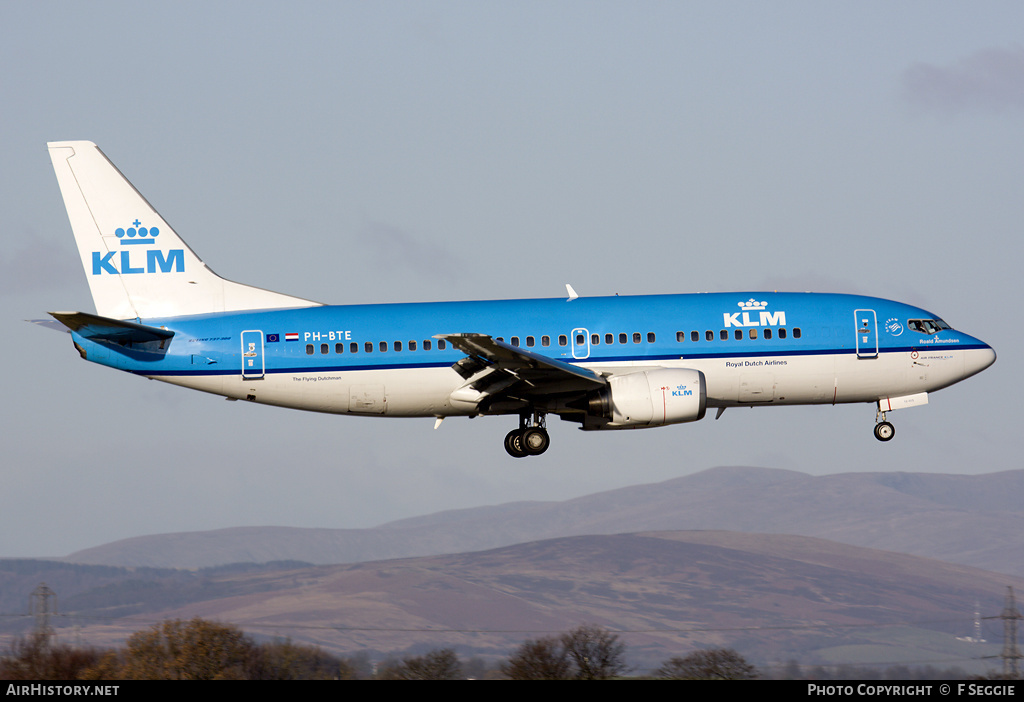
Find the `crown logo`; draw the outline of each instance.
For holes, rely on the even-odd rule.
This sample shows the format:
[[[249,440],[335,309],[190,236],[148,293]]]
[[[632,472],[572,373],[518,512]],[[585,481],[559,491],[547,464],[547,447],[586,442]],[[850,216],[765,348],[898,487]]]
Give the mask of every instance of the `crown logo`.
[[[743,311],[754,311],[766,309],[768,303],[765,301],[758,301],[754,298],[750,298],[748,301],[736,303]]]
[[[137,218],[130,228],[116,228],[115,235],[120,241],[120,245],[150,245],[155,244],[155,239],[159,234],[159,229],[155,227],[148,228],[140,226],[141,223]]]

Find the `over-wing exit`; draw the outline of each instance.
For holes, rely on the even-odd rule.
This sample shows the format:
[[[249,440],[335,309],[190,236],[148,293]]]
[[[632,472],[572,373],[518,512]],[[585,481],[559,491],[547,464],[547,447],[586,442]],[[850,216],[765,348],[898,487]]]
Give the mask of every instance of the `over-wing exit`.
[[[929,394],[982,371],[996,360],[994,349],[920,308],[880,298],[837,294],[753,292],[579,298],[568,285],[569,298],[365,305],[327,305],[226,280],[208,268],[94,143],[52,142],[48,147],[97,312],[51,312],[69,330],[78,353],[87,360],[143,376],[236,399],[312,411],[369,416],[435,418],[435,426],[449,416],[510,415],[519,419],[503,441],[508,454],[519,457],[542,454],[550,444],[546,418],[553,414],[588,431],[655,427],[701,420],[712,407],[720,415],[727,407],[811,404],[868,403],[876,405],[874,435],[883,442],[894,438],[894,428],[886,416],[893,410],[927,404]]]

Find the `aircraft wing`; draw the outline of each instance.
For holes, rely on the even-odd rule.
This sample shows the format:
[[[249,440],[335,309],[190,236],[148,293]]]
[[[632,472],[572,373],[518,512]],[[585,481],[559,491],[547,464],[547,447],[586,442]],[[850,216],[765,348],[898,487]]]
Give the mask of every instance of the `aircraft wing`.
[[[551,396],[555,394],[584,392],[602,387],[608,382],[603,376],[590,370],[500,341],[486,334],[465,333],[461,334],[442,334],[434,337],[445,340],[468,356],[452,367],[470,382],[466,388],[494,398],[502,396],[515,397]]]

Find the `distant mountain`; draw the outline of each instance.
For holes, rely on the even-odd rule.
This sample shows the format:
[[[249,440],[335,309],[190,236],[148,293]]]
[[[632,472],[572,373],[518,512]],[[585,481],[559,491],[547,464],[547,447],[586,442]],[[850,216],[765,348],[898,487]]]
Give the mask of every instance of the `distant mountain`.
[[[212,531],[136,537],[73,553],[64,561],[112,565],[196,568],[232,562],[290,560],[330,564],[478,550],[555,537],[663,530],[722,530],[816,536],[844,543],[929,557],[1005,573],[1024,575],[1024,470],[978,475],[903,473],[851,473],[817,476],[786,470],[738,467],[721,467],[659,483],[623,488],[560,502],[523,502],[445,512],[393,522],[375,528],[338,530],[271,527],[242,527]]]
[[[59,594],[58,635],[92,644],[111,644],[161,618],[201,616],[233,623],[254,634],[311,642],[336,652],[364,651],[373,655],[451,645],[464,655],[503,656],[525,639],[560,633],[590,621],[619,632],[635,665],[647,667],[696,647],[731,646],[758,663],[798,660],[805,663],[926,662],[966,667],[972,658],[999,653],[1001,624],[986,623],[992,644],[971,644],[955,639],[971,633],[975,602],[987,616],[1001,611],[1007,584],[1024,589],[1024,580],[937,561],[798,536],[702,531],[564,537],[469,553],[330,566],[227,567],[196,572],[86,566],[39,561],[0,561],[0,591],[29,590],[42,578]]]

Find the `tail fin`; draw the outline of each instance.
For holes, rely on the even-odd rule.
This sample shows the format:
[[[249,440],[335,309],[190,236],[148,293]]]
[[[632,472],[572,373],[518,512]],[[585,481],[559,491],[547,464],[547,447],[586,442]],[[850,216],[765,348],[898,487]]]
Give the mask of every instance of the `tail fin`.
[[[165,317],[240,310],[314,306],[318,303],[229,281],[218,276],[206,266],[134,187],[93,143],[85,141],[48,143],[48,148],[98,314],[113,319]]]

